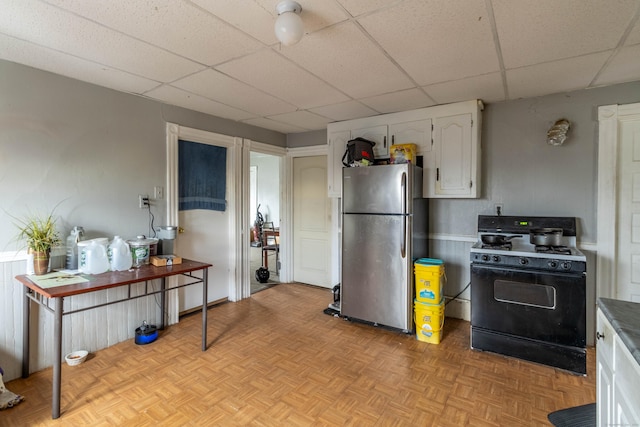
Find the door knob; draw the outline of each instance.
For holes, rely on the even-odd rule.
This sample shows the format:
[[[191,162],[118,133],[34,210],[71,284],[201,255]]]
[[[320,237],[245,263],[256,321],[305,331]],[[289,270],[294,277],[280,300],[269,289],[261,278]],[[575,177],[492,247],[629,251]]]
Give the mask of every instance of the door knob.
[[[179,234],[183,234],[185,231],[186,230],[182,227],[178,227],[178,232]]]
[[[597,340],[602,339],[606,338],[605,337],[605,335],[603,334],[598,333],[600,332],[596,332],[596,336]]]

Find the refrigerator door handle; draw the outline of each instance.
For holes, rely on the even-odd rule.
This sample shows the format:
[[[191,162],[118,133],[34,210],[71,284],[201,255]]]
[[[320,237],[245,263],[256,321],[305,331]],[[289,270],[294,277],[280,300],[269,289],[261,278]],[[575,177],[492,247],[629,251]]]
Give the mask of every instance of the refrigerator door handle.
[[[402,218],[403,226],[403,235],[401,249],[401,253],[402,259],[406,257],[407,230],[407,197],[408,199],[407,190],[407,177],[406,173],[403,172],[401,182],[402,193],[403,195],[402,208],[403,220]]]

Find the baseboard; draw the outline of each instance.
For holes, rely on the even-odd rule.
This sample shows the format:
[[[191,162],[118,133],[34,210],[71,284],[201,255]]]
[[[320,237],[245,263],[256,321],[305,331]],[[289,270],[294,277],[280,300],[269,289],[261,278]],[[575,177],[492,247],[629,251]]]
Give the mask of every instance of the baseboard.
[[[445,297],[445,317],[456,318],[468,321],[470,321],[470,301],[465,299],[457,299],[453,300],[449,297]]]
[[[202,306],[198,306],[184,311],[179,313],[179,319],[181,319],[186,316],[188,316],[195,313],[202,313]],[[215,306],[228,302],[228,298],[225,297],[214,301],[209,302],[207,305],[207,309],[209,309]]]

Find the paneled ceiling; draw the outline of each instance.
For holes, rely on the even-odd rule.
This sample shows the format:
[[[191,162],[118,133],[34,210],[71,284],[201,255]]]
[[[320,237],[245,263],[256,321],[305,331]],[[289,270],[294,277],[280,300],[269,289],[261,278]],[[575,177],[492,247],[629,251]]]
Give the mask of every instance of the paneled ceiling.
[[[285,133],[295,133],[324,128],[331,122],[478,98],[490,103],[640,80],[640,0],[299,0],[306,32],[301,42],[292,46],[281,46],[273,35],[277,0],[0,0],[0,58],[128,93]]]

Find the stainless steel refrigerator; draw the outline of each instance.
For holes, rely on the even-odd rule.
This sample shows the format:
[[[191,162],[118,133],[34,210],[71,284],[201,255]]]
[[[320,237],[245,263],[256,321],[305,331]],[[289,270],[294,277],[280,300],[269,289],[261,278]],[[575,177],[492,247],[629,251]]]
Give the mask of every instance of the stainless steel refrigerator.
[[[428,256],[428,199],[422,198],[422,169],[411,164],[343,168],[341,281],[340,312],[342,316],[400,329],[407,332],[413,332],[413,302],[414,296],[413,261]]]

